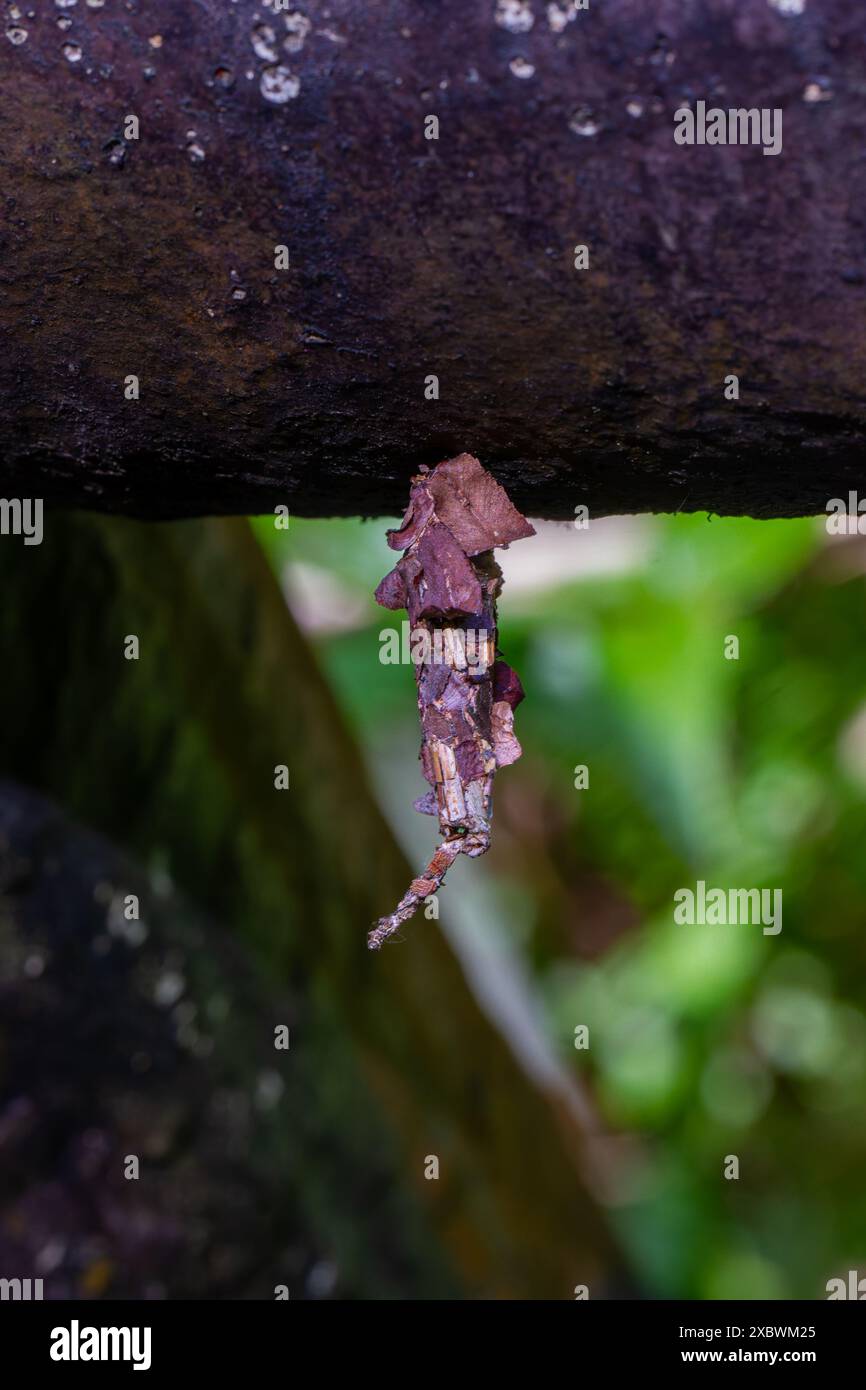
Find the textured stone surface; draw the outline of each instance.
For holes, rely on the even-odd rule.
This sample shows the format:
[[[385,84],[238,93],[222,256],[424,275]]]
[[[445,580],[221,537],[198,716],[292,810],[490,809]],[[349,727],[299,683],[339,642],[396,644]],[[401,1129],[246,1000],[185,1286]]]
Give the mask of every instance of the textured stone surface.
[[[149,517],[263,510],[284,501],[300,514],[398,513],[412,471],[467,449],[480,457],[526,514],[567,518],[579,502],[597,511],[696,508],[763,515],[816,511],[857,483],[865,435],[866,123],[862,6],[852,0],[807,0],[798,16],[764,0],[596,0],[567,23],[568,4],[497,5],[494,0],[335,0],[299,5],[290,19],[250,0],[118,0],[60,8],[41,1],[0,35],[0,183],[5,215],[0,226],[0,488]],[[700,98],[724,106],[776,106],[784,111],[784,150],[774,159],[755,148],[681,148],[673,142],[673,111]],[[723,400],[726,373],[741,376],[740,403]],[[590,270],[573,269],[573,247],[590,246]],[[140,377],[140,401],[124,400],[124,377]],[[140,140],[123,140],[126,115],[139,117]],[[424,400],[427,375],[439,376],[440,400]],[[423,138],[428,113],[440,119],[439,141]],[[274,269],[276,245],[289,247],[290,269]]]

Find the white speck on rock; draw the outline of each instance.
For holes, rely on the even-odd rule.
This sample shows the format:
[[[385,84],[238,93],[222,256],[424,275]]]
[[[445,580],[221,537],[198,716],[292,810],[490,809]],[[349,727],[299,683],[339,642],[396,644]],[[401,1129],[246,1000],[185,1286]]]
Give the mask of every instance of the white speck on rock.
[[[304,45],[311,27],[311,22],[308,17],[299,11],[284,15],[285,26],[288,31],[288,36],[284,44],[285,49],[290,53],[300,52]]]
[[[629,115],[634,118],[638,118],[644,114],[644,105],[639,99],[631,99],[626,106],[626,110]]]
[[[787,17],[800,15],[804,13],[806,6],[806,0],[767,0],[770,7],[782,15]]]
[[[562,0],[562,3],[550,3],[547,7],[547,17],[549,26],[553,32],[560,33],[571,23],[575,20],[581,7],[577,0]]]
[[[79,44],[68,42],[63,45],[62,50],[67,61],[73,64],[80,62],[82,57],[82,51]]]
[[[595,136],[600,131],[600,126],[589,107],[581,107],[574,114],[569,122],[569,128],[573,133],[585,137]]]
[[[511,60],[509,67],[513,75],[521,79],[528,79],[534,76],[535,72],[535,67],[522,57],[518,57]]]
[[[513,33],[525,33],[532,29],[535,21],[535,17],[529,0],[496,0],[496,6],[494,16],[495,23]]]
[[[802,96],[803,101],[809,104],[813,104],[825,102],[832,100],[833,96],[828,79],[823,78],[808,83],[804,89]]]
[[[262,23],[254,24],[250,37],[250,40],[256,56],[265,61],[272,63],[276,63],[278,56],[276,46],[276,33],[272,26]]]
[[[13,45],[20,45],[27,41],[28,33],[26,29],[14,25],[6,30],[6,36]]]
[[[260,81],[260,90],[265,99],[274,104],[284,104],[298,97],[300,89],[300,80],[291,74],[289,70],[281,65],[272,65],[263,70]]]

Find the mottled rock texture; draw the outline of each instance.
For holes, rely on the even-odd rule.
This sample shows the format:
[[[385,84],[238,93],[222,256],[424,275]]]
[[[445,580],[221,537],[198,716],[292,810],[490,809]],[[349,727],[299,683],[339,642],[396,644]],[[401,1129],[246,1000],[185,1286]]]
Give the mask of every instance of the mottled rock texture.
[[[0,332],[0,488],[147,518],[266,510],[281,502],[303,515],[398,513],[412,472],[467,449],[482,459],[524,514],[565,518],[582,502],[597,512],[697,509],[768,516],[814,512],[858,482],[866,432],[866,166],[865,33],[857,0],[596,0],[569,20],[569,4],[497,4],[495,0],[309,0],[287,14],[252,0],[117,0],[59,8],[44,0],[0,34]],[[675,109],[701,99],[725,107],[779,107],[784,113],[783,153],[768,159],[755,147],[677,147],[673,138]],[[740,376],[740,402],[723,399],[726,374]],[[574,269],[574,246],[589,246],[589,270]],[[124,399],[126,376],[139,377],[140,400]],[[425,378],[439,377],[440,399],[425,400]],[[438,116],[439,140],[424,139],[426,116]],[[127,115],[139,118],[139,140],[125,139]],[[288,247],[289,269],[275,269],[276,246]]]

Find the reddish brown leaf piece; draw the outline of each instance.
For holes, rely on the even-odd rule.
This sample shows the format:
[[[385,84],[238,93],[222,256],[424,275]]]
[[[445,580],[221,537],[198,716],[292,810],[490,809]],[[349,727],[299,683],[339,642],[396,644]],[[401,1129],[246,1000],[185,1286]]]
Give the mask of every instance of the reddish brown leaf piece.
[[[505,491],[472,455],[463,454],[440,464],[430,476],[429,487],[439,519],[448,527],[467,556],[473,556],[535,534],[534,529],[511,503]]]
[[[489,848],[493,777],[497,768],[515,761],[522,752],[513,732],[513,710],[524,694],[517,674],[497,654],[497,602],[503,579],[492,549],[534,534],[534,527],[515,509],[504,490],[472,455],[462,454],[430,470],[422,469],[412,481],[409,504],[400,527],[387,533],[389,546],[404,553],[376,590],[377,602],[390,609],[408,608],[422,731],[421,766],[431,790],[413,804],[419,812],[437,815],[443,839],[423,873],[413,880],[394,912],[380,919],[367,938],[370,949],[378,949],[441,885],[448,869],[460,852],[475,858]]]

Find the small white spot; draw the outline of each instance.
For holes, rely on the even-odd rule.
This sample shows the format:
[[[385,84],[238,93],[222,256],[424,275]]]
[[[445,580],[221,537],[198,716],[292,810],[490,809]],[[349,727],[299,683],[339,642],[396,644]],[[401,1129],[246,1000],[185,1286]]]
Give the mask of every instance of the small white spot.
[[[514,76],[523,79],[528,79],[535,75],[535,67],[522,57],[516,57],[509,64],[510,70]]]
[[[63,45],[62,50],[67,61],[73,64],[80,62],[82,57],[82,51],[78,43],[68,42]]]
[[[160,49],[163,44],[163,39],[161,35],[157,34],[149,37],[148,41],[150,46],[155,49]]]
[[[72,20],[68,17],[60,17],[57,21],[58,27],[63,31],[68,30],[72,24]]]
[[[56,1239],[50,1239],[39,1251],[36,1257],[36,1267],[40,1275],[50,1274],[61,1264],[68,1248],[65,1243]]]
[[[289,35],[284,44],[285,49],[290,53],[297,53],[302,49],[311,28],[311,21],[298,10],[292,13],[284,15],[285,25]]]
[[[601,128],[589,107],[581,107],[574,114],[569,122],[569,128],[573,133],[585,137],[595,136]]]
[[[779,13],[784,16],[797,16],[804,13],[806,5],[806,0],[768,0],[770,7]]]
[[[28,35],[28,31],[20,27],[14,26],[6,29],[6,36],[13,45],[20,45],[27,41]]]
[[[270,1110],[279,1102],[284,1090],[284,1083],[281,1076],[273,1070],[267,1070],[260,1073],[256,1082],[256,1102],[258,1107],[263,1110]]]
[[[170,1008],[180,999],[186,987],[186,983],[183,977],[178,972],[169,970],[163,973],[157,981],[154,991],[154,1002],[161,1007]]]
[[[535,19],[529,0],[496,0],[496,7],[494,17],[495,23],[513,33],[525,33],[532,29]]]
[[[75,7],[77,0],[54,0],[57,7],[63,9]]]
[[[575,20],[581,7],[576,0],[562,0],[562,3],[552,3],[547,5],[547,15],[549,26],[553,32],[560,33],[571,23]]]
[[[808,82],[802,94],[803,101],[810,104],[825,102],[832,100],[833,95],[828,79],[821,78],[816,81]]]
[[[31,979],[39,978],[43,973],[45,966],[45,959],[43,955],[39,954],[32,954],[25,959],[24,966],[24,972],[27,977]]]
[[[276,48],[276,32],[269,24],[259,23],[254,26],[250,36],[250,40],[256,56],[265,61],[275,64],[278,56]]]
[[[196,130],[189,130],[186,134],[186,150],[191,162],[196,163],[202,162],[205,158],[205,150],[198,141]]]
[[[105,0],[86,0],[87,7],[93,9],[99,9],[105,6]]]
[[[644,114],[644,105],[639,99],[631,99],[626,106],[626,110],[629,115],[634,118],[638,118]]]
[[[284,104],[298,96],[300,89],[300,80],[291,74],[288,69],[281,65],[277,65],[264,68],[260,81],[260,90],[265,99],[275,104]]]
[[[320,30],[316,31],[317,35],[337,44],[344,44],[348,41],[336,31],[330,28]]]

